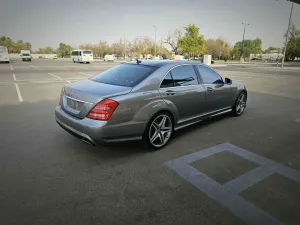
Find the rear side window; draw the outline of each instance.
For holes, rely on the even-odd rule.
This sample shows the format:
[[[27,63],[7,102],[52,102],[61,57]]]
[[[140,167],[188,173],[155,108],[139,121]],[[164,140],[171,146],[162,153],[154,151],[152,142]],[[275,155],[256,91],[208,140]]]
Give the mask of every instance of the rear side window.
[[[222,84],[223,82],[223,81],[220,75],[215,72],[211,69],[205,66],[197,66],[197,68],[202,78],[204,84]]]
[[[178,66],[171,70],[171,74],[173,78],[175,86],[180,86],[197,85],[198,83],[197,76],[193,67],[189,65],[186,65],[182,66]]]
[[[91,78],[91,80],[98,82],[107,84],[120,86],[133,87],[142,81],[154,72],[157,68],[155,67],[149,66],[137,65],[122,64],[117,66],[103,72]]]

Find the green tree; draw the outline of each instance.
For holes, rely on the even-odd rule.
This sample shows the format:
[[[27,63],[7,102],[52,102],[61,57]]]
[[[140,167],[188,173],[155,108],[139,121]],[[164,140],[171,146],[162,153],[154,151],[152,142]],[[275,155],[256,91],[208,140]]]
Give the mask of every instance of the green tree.
[[[70,56],[72,49],[73,49],[72,46],[64,44],[65,43],[61,43],[60,42],[59,47],[57,50],[57,54],[62,57]]]
[[[56,53],[54,49],[51,47],[50,46],[43,48],[39,48],[38,51],[37,51],[34,53],[41,54],[55,54]]]
[[[191,56],[202,55],[204,52],[205,54],[206,48],[205,41],[203,36],[199,34],[199,29],[196,25],[190,24],[188,26],[184,27],[185,31],[185,32],[184,36],[180,39],[178,41],[178,46],[180,50],[184,53],[188,54],[189,59]]]
[[[213,59],[222,59],[226,60],[230,57],[232,50],[232,48],[228,42],[221,38],[217,39],[210,39],[206,40],[207,53],[211,55]]]
[[[277,51],[281,52],[282,50],[282,48],[271,46],[265,50],[264,53],[267,54],[271,53],[273,51],[279,52]]]
[[[236,59],[241,57],[242,47],[243,49],[243,54],[245,58],[249,58],[250,56],[250,54],[258,54],[262,53],[262,40],[258,38],[257,38],[253,40],[244,40],[244,41],[243,45],[242,42],[238,42],[234,45],[233,54]]]
[[[15,42],[9,37],[2,36],[0,39],[0,45],[8,48],[8,52],[11,53],[20,53],[20,50],[24,49],[29,50],[31,50],[31,44],[28,42],[24,43],[23,40],[19,40],[18,42]]]
[[[293,60],[297,57],[300,57],[300,30],[296,29],[295,25],[293,24],[292,24],[289,31],[289,39],[287,44],[286,59],[287,60]]]

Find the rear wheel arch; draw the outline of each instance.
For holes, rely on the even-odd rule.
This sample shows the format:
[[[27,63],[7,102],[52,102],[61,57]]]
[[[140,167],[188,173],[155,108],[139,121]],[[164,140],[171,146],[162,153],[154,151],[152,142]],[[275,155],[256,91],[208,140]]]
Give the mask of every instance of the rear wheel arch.
[[[143,140],[145,147],[150,148],[154,150],[157,150],[162,148],[167,145],[169,141],[172,136],[172,134],[174,131],[175,124],[174,121],[174,116],[170,110],[162,109],[153,114],[153,115],[148,121],[145,127],[143,134]],[[155,146],[150,140],[148,136],[151,131],[151,129],[153,121],[154,121],[161,116],[163,116],[166,115],[170,118],[172,125],[172,129],[170,129],[170,133],[168,135],[167,133],[167,138],[168,138],[164,144],[160,146]],[[161,134],[159,135],[163,135],[165,134]]]
[[[157,111],[149,120],[147,123],[147,126],[151,120],[155,117],[161,114],[166,113],[170,116],[173,124],[173,130],[174,128],[175,122],[175,118],[173,114],[170,110],[166,109],[162,109],[162,110]]]

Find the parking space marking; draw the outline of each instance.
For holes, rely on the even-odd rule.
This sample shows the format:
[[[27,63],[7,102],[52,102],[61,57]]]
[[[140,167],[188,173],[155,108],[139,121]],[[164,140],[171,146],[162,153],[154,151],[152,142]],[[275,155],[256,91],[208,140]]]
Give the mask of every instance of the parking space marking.
[[[51,73],[47,73],[50,75],[61,80],[62,80],[62,78],[58,76]]]
[[[20,102],[23,102],[23,100],[19,87],[17,83],[15,83],[16,90],[17,92],[18,98]]]
[[[38,70],[42,70],[41,69],[35,66],[30,65],[30,67],[34,68]]]
[[[10,65],[11,70],[13,71],[13,67],[14,66]]]
[[[94,76],[92,75],[87,73],[79,72],[77,73],[82,74],[88,76]]]
[[[276,225],[283,224],[282,222],[271,216],[250,202],[239,196],[238,193],[252,186],[273,174],[276,173],[289,178],[300,183],[300,172],[291,168],[282,165],[271,160],[228,143],[227,143],[193,153],[173,160],[165,163],[165,165],[196,187],[219,203],[224,207],[229,209],[235,215],[249,224],[254,225],[259,225],[272,224]],[[188,164],[224,151],[228,151],[261,166],[232,180],[222,185],[190,165]]]
[[[70,83],[72,82],[67,80],[67,81],[65,82]]]
[[[14,73],[13,76],[14,81],[16,81],[16,77]]]

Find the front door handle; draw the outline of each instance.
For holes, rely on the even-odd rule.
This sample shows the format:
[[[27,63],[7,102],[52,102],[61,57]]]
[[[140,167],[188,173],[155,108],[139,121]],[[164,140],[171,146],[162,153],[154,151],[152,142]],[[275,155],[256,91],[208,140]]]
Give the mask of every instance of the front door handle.
[[[176,93],[176,92],[171,90],[167,90],[166,93],[168,95],[175,95]]]
[[[213,88],[209,87],[207,87],[207,91],[212,92],[213,92]]]

